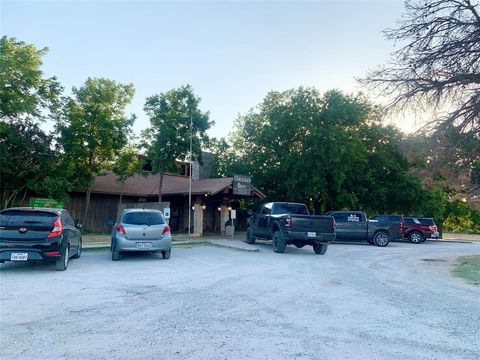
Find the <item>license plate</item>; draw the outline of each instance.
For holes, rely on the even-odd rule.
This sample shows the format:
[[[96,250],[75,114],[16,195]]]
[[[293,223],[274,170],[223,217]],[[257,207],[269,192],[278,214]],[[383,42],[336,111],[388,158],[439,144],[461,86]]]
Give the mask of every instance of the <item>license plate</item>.
[[[137,242],[136,245],[138,249],[150,249],[152,245],[152,243],[150,242]]]
[[[307,232],[307,236],[310,237],[316,237],[316,232]]]
[[[11,256],[11,261],[27,261],[28,257],[28,253],[12,253]]]

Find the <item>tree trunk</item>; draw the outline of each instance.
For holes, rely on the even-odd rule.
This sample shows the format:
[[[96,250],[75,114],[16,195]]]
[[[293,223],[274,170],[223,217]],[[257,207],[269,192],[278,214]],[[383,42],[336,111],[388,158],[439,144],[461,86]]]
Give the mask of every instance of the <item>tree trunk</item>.
[[[20,206],[23,206],[23,204],[26,198],[28,190],[29,189],[25,188],[23,196],[21,201]]]
[[[89,208],[90,202],[91,189],[89,187],[86,192],[86,205],[84,214],[83,219],[83,225],[86,226],[86,222]]]
[[[163,171],[159,173],[159,187],[158,194],[159,202],[162,202],[162,191],[163,181],[164,173]]]
[[[118,218],[118,214],[119,214],[122,202],[123,194],[123,190],[120,194],[119,201],[117,207],[117,216]]]

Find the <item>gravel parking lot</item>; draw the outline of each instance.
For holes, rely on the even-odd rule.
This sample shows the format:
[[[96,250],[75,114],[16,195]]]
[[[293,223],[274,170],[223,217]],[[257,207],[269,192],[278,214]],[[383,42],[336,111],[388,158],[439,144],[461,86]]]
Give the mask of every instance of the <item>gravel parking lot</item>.
[[[332,245],[325,256],[315,255],[309,246],[299,250],[290,246],[285,254],[273,254],[270,245],[259,245],[260,252],[246,252],[211,246],[173,249],[170,261],[154,255],[130,255],[117,262],[112,262],[108,251],[84,252],[81,259],[71,261],[66,272],[56,272],[53,265],[8,263],[0,265],[1,336],[0,357],[6,359],[350,359],[480,359],[480,288],[451,276],[451,267],[456,256],[480,253],[480,243],[450,243],[429,242],[422,244],[394,243],[385,248],[362,245]]]

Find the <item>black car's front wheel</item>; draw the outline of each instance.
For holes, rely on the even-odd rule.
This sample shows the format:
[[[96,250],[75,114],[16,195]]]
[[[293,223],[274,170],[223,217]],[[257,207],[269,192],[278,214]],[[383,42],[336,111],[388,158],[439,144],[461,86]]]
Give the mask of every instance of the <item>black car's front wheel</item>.
[[[61,252],[61,256],[60,259],[55,262],[56,270],[58,271],[62,271],[66,270],[68,266],[69,256],[70,256],[69,252],[69,248],[68,244],[65,244]]]
[[[312,246],[315,253],[316,254],[320,255],[324,255],[327,252],[328,246],[327,244],[320,244],[314,243]]]

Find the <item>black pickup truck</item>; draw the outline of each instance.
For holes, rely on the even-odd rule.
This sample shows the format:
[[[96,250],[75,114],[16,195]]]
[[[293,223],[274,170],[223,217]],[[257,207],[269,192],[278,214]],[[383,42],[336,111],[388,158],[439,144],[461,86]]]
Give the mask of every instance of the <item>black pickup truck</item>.
[[[403,223],[396,221],[390,221],[368,220],[364,212],[356,211],[332,211],[325,214],[334,217],[336,224],[336,240],[343,241],[358,241],[367,242],[382,247],[387,246],[391,240],[399,240],[403,239]]]
[[[286,245],[292,244],[299,248],[309,245],[313,247],[315,253],[322,255],[326,253],[329,243],[335,240],[335,222],[332,216],[320,216],[310,215],[305,204],[284,202],[272,202],[261,205],[259,211],[255,213],[249,212],[250,216],[247,220],[246,242],[254,245],[256,238],[267,239],[272,239],[273,250],[278,253],[284,253]]]

